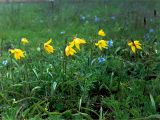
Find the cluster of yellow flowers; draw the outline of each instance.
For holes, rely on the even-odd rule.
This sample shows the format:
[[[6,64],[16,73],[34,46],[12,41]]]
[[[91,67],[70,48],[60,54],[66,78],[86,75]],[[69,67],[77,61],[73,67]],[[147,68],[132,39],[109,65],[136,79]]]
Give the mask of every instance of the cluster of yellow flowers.
[[[15,48],[16,49],[9,49],[9,52],[15,56],[13,57],[17,60],[21,60],[20,59],[25,57],[24,53],[25,53],[23,50]],[[28,39],[26,38],[22,38],[21,41],[22,44],[25,45],[29,43]]]
[[[70,43],[66,46],[65,51],[66,56],[72,56],[76,53],[78,52],[75,49],[75,48],[79,50],[80,50],[80,45],[82,44],[86,44],[86,40],[79,38],[75,37],[72,42],[68,42]],[[20,59],[25,57],[25,52],[23,50],[15,48],[16,49],[10,49],[9,52],[13,55],[16,60],[20,60]],[[134,52],[132,53],[136,53],[136,51],[137,49],[142,50],[140,42],[137,40],[133,41],[132,39],[129,43],[128,41],[128,46],[130,46],[132,51]],[[52,43],[52,39],[49,39],[48,41],[44,43],[43,47],[46,52],[46,53],[50,54],[54,52],[55,50],[51,44]],[[106,49],[108,46],[108,41],[102,39],[100,40],[96,43],[95,42],[95,46],[96,46],[101,50]],[[98,35],[102,37],[105,37],[106,35],[104,31],[102,30],[104,29],[100,29],[98,32]],[[27,45],[29,42],[27,38],[23,38],[22,37],[21,42],[23,45]]]
[[[140,50],[142,50],[142,48],[140,42],[137,40],[133,40],[135,41],[131,40],[129,43],[128,41],[128,46],[130,46],[133,53],[135,54],[137,52],[135,51],[139,49]],[[107,45],[108,41],[104,40],[100,40],[96,43],[94,44],[99,47],[100,50],[102,50],[102,48],[107,48],[108,47],[108,43]],[[102,28],[98,33],[98,35],[103,37],[107,35],[105,33]]]
[[[100,50],[104,49],[102,48],[107,48],[108,46],[108,44],[106,40],[100,40],[96,43],[94,44],[99,47]],[[102,28],[100,31],[99,29],[98,35],[104,37],[107,35],[105,33]]]
[[[86,41],[83,39],[78,38],[74,38],[72,42],[68,43],[70,44],[66,46],[65,50],[66,56],[71,56],[75,54],[76,52],[76,51],[73,47],[75,46],[79,51],[80,49],[80,45],[82,44],[86,44]]]

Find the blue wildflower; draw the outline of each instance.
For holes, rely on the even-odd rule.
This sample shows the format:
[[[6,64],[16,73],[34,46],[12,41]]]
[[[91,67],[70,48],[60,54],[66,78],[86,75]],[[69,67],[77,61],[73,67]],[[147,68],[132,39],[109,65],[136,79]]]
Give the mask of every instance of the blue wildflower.
[[[133,64],[135,63],[130,61],[129,64],[131,65],[135,65]]]
[[[87,20],[86,19],[86,17],[84,16],[80,16],[80,20],[83,21]]]
[[[150,30],[149,28],[149,33],[153,33],[155,30],[151,28]]]
[[[153,22],[153,19],[151,17],[150,22]]]
[[[100,17],[99,19],[96,15],[95,18],[95,22],[99,22],[100,21]]]
[[[148,33],[144,35],[144,39],[146,40],[150,39],[150,35]]]
[[[117,18],[115,16],[111,16],[110,19],[115,20]]]
[[[3,60],[2,63],[3,65],[7,65],[8,61],[7,60]]]
[[[107,42],[109,47],[112,47],[113,46],[113,42],[111,38],[108,42]]]
[[[102,57],[99,57],[98,59],[99,63],[104,63],[106,59]]]

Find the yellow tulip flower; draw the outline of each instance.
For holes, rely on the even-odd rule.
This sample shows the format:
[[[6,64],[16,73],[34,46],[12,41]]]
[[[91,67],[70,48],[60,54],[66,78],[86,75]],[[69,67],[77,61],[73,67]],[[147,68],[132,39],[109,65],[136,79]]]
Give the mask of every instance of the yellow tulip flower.
[[[24,51],[23,51],[20,49],[11,49],[8,51],[12,54],[14,54],[14,58],[17,60],[21,60],[19,59],[26,57],[24,55]]]
[[[22,38],[21,41],[22,44],[25,45],[29,43],[28,39],[26,38]]]
[[[99,47],[100,50],[102,50],[102,48],[107,48],[108,46],[107,41],[103,40],[100,40],[96,43],[94,44]]]
[[[98,31],[98,35],[103,37],[106,36],[106,35],[103,29],[101,29]]]
[[[52,39],[48,40],[45,44],[44,42],[44,47],[45,51],[49,54],[53,53],[55,49],[54,50],[53,46],[50,45],[52,41]]]
[[[80,44],[86,44],[86,41],[83,39],[78,38],[74,38],[72,42],[68,43],[72,46],[75,46],[79,51],[80,49]]]
[[[66,56],[71,56],[75,54],[77,52],[73,49],[73,45],[68,45],[67,47],[66,45],[65,52]]]
[[[128,46],[130,46],[132,51],[134,52],[132,53],[136,53],[136,49],[142,50],[140,42],[137,40],[133,41],[128,42]]]

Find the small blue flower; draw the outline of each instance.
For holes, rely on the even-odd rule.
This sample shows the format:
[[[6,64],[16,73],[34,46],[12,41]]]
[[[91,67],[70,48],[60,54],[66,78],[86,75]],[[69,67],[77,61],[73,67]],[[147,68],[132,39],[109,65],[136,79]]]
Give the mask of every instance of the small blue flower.
[[[80,20],[83,21],[87,20],[86,19],[86,17],[84,16],[80,16]]]
[[[95,18],[95,22],[99,22],[100,21],[100,17],[99,19],[96,15]]]
[[[111,38],[108,42],[108,46],[111,47],[113,46],[113,42]]]
[[[2,63],[3,65],[7,65],[8,61],[7,60],[3,60]]]
[[[111,16],[110,19],[115,20],[117,18],[115,16]]]
[[[149,28],[149,33],[153,33],[155,30],[151,28],[150,30]]]
[[[149,34],[145,34],[144,37],[145,41],[146,40],[150,39],[150,35]]]
[[[106,59],[102,57],[99,57],[98,60],[100,64],[101,62],[101,64],[105,62]]]
[[[133,64],[135,63],[130,61],[129,64],[131,65],[135,65]]]
[[[153,22],[153,19],[151,17],[150,22]]]

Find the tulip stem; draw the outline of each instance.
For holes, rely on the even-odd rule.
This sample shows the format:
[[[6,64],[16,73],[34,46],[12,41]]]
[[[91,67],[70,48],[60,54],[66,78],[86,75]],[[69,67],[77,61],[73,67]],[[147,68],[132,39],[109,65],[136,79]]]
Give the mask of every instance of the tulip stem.
[[[120,91],[120,84],[123,77],[123,72],[118,73],[120,74],[118,81],[118,85],[117,90]],[[123,69],[123,61],[122,61],[121,65],[120,69],[121,68],[122,71]]]
[[[13,64],[12,57],[10,55],[10,64],[11,62],[10,67],[10,78],[13,82],[14,85],[14,82],[12,70]]]
[[[66,73],[67,63],[67,59],[65,53],[65,49],[67,45],[67,40],[65,38],[65,44],[63,56],[63,81],[65,81],[66,77]]]

